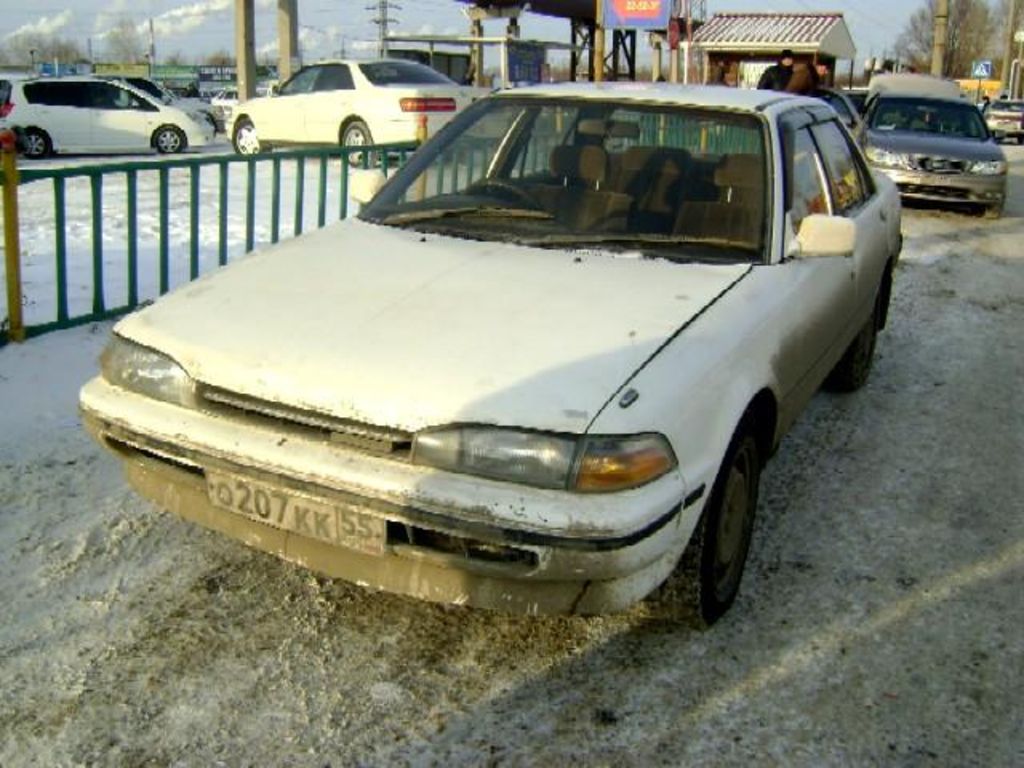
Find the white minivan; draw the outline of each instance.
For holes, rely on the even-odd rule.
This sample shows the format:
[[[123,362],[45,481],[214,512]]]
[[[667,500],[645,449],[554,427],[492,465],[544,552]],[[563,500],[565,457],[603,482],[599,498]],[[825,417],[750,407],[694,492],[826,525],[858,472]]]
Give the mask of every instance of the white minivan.
[[[204,116],[191,114],[176,107],[159,103],[144,93],[125,83],[89,77],[64,77],[60,78],[35,78],[11,82],[3,113],[4,126],[19,129],[23,137],[25,155],[32,158],[44,157],[53,153],[115,152],[154,149],[161,153],[176,153],[186,148],[205,145],[213,139],[214,129]]]

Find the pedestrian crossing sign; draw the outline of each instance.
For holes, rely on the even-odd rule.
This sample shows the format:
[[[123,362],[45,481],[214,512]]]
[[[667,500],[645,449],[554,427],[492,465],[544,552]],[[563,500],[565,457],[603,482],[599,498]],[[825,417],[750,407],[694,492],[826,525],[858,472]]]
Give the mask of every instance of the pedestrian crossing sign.
[[[973,62],[972,67],[972,78],[977,79],[990,79],[992,76],[992,60],[978,60]]]

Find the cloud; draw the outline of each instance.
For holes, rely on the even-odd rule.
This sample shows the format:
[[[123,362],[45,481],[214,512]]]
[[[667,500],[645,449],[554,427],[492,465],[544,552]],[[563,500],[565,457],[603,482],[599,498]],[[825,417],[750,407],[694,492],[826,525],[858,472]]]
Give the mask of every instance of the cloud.
[[[69,9],[53,16],[43,17],[36,22],[28,23],[23,25],[6,37],[11,38],[24,34],[52,35],[67,26],[73,17],[73,12]]]
[[[221,14],[230,10],[233,5],[233,0],[204,0],[179,7],[155,16],[153,21],[156,34],[163,36],[171,36],[185,34],[203,25],[209,17]]]

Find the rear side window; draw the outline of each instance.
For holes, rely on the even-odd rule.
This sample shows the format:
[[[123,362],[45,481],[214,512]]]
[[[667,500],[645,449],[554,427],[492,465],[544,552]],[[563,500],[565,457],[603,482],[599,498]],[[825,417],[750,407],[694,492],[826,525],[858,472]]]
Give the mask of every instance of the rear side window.
[[[10,81],[4,80],[0,80],[0,104],[5,104],[10,101],[11,91],[11,85]]]
[[[91,107],[87,91],[82,82],[33,82],[25,85],[23,90],[29,103],[50,106]]]
[[[370,83],[380,86],[406,84],[436,84],[453,85],[453,81],[429,67],[413,62],[388,61],[359,64],[360,70]]]
[[[354,88],[351,74],[347,65],[341,64],[323,65],[317,78],[315,88],[316,91],[350,90]]]

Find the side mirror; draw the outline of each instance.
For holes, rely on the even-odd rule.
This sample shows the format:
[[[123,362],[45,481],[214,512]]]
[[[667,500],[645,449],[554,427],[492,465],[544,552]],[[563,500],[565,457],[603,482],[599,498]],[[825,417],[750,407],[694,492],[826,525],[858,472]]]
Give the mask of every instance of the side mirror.
[[[350,195],[359,204],[364,205],[371,201],[384,185],[386,178],[382,170],[352,170],[349,179]]]
[[[796,258],[807,258],[837,256],[852,256],[856,241],[856,227],[853,221],[844,217],[832,216],[821,214],[810,214],[802,220],[791,255]]]

